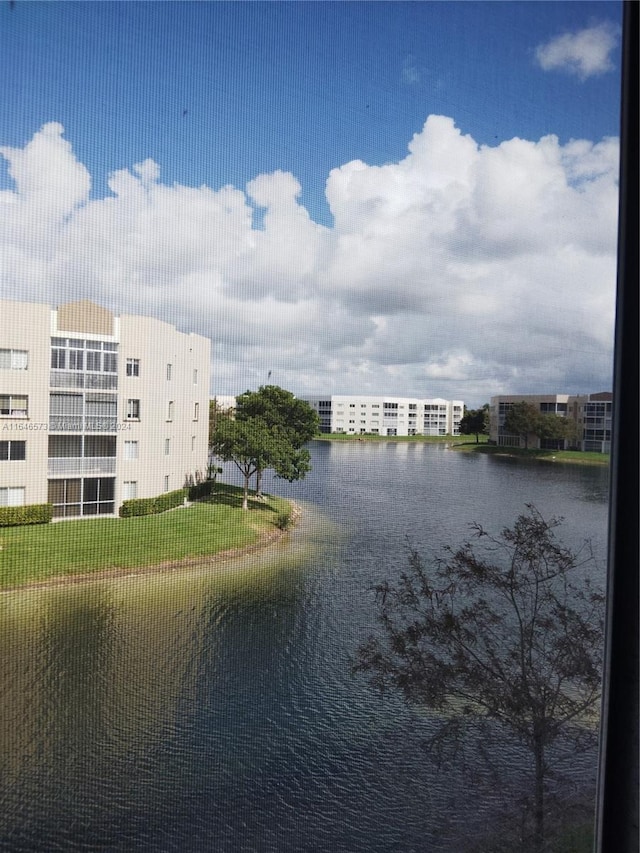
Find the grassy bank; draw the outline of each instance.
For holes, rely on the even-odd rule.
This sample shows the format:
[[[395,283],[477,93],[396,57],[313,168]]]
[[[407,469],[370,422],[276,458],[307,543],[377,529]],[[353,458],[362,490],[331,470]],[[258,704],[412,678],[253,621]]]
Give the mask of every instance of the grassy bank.
[[[608,465],[610,460],[609,454],[578,451],[566,451],[531,449],[521,449],[498,446],[485,443],[477,444],[473,441],[460,441],[451,445],[452,449],[463,452],[474,452],[510,458],[537,459],[552,462],[565,462],[590,465]]]
[[[434,443],[438,444],[461,440],[461,436],[425,436],[421,435],[411,436],[389,436],[374,434],[358,434],[333,433],[329,434],[321,434],[316,436],[314,440],[323,441],[346,442],[403,442],[426,443]],[[481,441],[486,439],[486,437],[481,437]]]
[[[510,448],[488,444],[488,437],[480,434],[478,444],[474,436],[388,436],[368,434],[361,435],[333,433],[319,435],[313,440],[339,442],[404,442],[446,444],[452,449],[462,452],[472,453],[476,452],[511,458],[537,459],[550,462],[565,462],[590,465],[609,465],[609,454],[604,454],[592,452],[525,449]]]
[[[268,495],[264,501],[250,500],[250,512],[242,512],[242,488],[219,484],[211,500],[157,515],[125,519],[113,518],[73,520],[37,526],[0,528],[0,587],[5,589],[32,583],[45,582],[54,578],[155,566],[160,564],[207,556],[255,545],[277,529],[275,524],[280,514],[290,509],[289,501]]]

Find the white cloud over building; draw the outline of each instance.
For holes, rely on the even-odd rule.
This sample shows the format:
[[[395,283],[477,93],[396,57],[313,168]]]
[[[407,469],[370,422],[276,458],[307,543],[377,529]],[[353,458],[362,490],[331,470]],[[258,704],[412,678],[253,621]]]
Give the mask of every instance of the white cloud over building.
[[[213,340],[212,393],[235,394],[269,380],[304,395],[318,392],[456,397],[478,406],[493,394],[564,387],[575,393],[610,384],[616,264],[618,139],[560,141],[552,134],[536,141],[514,138],[492,147],[479,145],[448,117],[431,115],[410,142],[405,159],[378,167],[356,160],[333,169],[326,180],[326,195],[334,221],[332,228],[315,223],[300,202],[300,184],[294,175],[281,171],[256,176],[245,188],[163,185],[161,165],[149,160],[110,175],[110,195],[98,199],[91,194],[91,178],[57,123],[46,124],[23,148],[0,148],[15,186],[0,192],[0,297],[52,302],[90,298],[119,313],[150,314]]]

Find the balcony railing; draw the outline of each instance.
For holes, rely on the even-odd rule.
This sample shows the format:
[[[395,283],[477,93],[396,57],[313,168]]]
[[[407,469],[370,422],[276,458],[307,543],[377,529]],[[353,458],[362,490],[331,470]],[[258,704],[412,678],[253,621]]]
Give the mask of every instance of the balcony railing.
[[[66,371],[52,370],[50,373],[50,387],[57,388],[62,388],[110,390],[115,390],[118,386],[118,378],[116,373],[84,373],[80,371]]]
[[[78,415],[57,415],[55,416],[50,416],[49,429],[50,432],[117,432],[117,417],[85,417]]]
[[[115,474],[116,468],[116,457],[57,457],[48,459],[48,476],[62,476]]]

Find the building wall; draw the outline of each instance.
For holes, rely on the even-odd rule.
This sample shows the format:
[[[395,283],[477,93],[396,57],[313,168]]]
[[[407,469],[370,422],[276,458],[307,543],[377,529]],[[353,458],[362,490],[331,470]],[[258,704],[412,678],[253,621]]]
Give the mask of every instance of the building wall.
[[[612,392],[599,392],[587,395],[567,395],[563,394],[535,395],[501,395],[492,397],[490,403],[490,441],[503,446],[524,447],[524,441],[521,437],[507,434],[504,428],[504,424],[508,408],[515,403],[524,401],[533,405],[542,413],[553,413],[572,419],[576,426],[576,439],[571,441],[565,440],[561,449],[575,449],[608,453],[610,449],[611,434]],[[529,434],[527,442],[528,448],[539,448],[545,444],[534,434]]]
[[[329,395],[314,397],[303,397],[319,414],[321,431],[328,433],[360,434],[369,433],[387,436],[430,435],[441,435],[458,434],[460,421],[464,408],[463,402],[456,400],[409,398],[388,396]]]
[[[57,505],[56,516],[115,513],[126,497],[149,497],[184,486],[186,481],[206,476],[207,467],[210,342],[200,336],[178,332],[173,326],[150,317],[117,316],[84,300],[52,310],[46,305],[1,301],[0,306],[0,399],[5,407],[0,416],[0,442],[12,440],[14,435],[25,441],[24,459],[6,459],[7,445],[0,444],[0,502],[42,503],[49,500]],[[28,396],[27,414],[6,409],[9,394],[19,402]],[[129,401],[138,401],[134,412]],[[28,352],[25,369],[23,352]]]
[[[13,416],[9,414],[0,414],[0,442],[10,441],[25,442],[25,459],[17,461],[0,460],[0,490],[15,489],[24,489],[24,503],[44,503],[47,499],[47,464],[49,406],[50,316],[50,306],[4,300],[0,304],[0,364],[6,364],[6,351],[27,352],[27,368],[0,367],[0,396],[28,396],[28,410],[26,416]],[[4,502],[0,491],[0,505]]]
[[[180,333],[166,323],[149,317],[124,316],[120,318],[121,338],[119,373],[119,398],[122,426],[118,436],[118,478],[120,483],[137,482],[138,497],[148,497],[183,487],[187,478],[206,477],[208,446],[209,371],[210,341],[199,336]],[[138,459],[125,459],[124,441],[138,441]],[[129,400],[139,400],[139,419],[128,415]],[[137,375],[126,375],[129,358],[137,361]]]

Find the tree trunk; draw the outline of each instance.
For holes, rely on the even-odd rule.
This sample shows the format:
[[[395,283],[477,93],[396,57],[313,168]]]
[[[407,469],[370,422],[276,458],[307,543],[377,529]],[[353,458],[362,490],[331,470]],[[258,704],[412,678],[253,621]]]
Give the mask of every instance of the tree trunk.
[[[243,497],[242,510],[248,510],[248,503],[249,481],[249,475],[245,473],[244,480],[244,486]]]
[[[262,470],[258,469],[256,472],[256,497],[258,500],[262,500],[261,481],[262,483]]]
[[[542,736],[538,731],[534,736],[535,780],[534,803],[534,849],[535,853],[543,853],[545,841],[544,810],[544,782],[545,774],[544,745]]]

